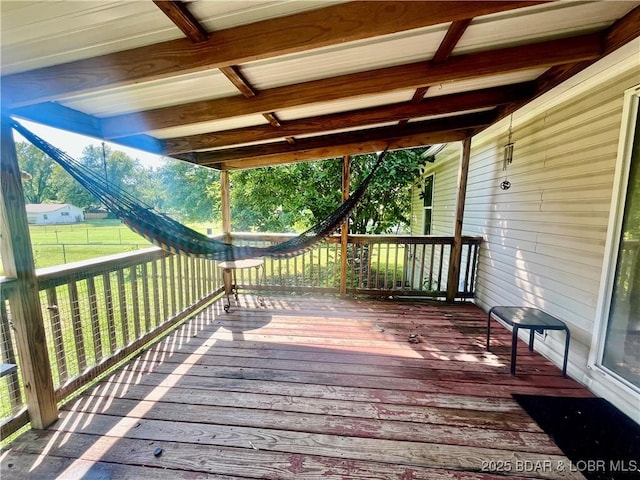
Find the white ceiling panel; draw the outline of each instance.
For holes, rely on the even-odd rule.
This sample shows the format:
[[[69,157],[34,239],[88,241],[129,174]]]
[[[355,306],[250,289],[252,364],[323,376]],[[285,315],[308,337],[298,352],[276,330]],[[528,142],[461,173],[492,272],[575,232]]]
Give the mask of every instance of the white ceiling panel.
[[[589,32],[608,25],[637,6],[640,2],[635,1],[614,1],[584,2],[573,1],[551,2],[547,4],[480,17],[473,20],[454,50],[454,55],[504,46],[521,44],[534,39],[538,42],[555,38]]]
[[[63,105],[100,117],[122,114],[142,110],[147,110],[203,100],[239,95],[238,91],[231,83],[219,70],[214,69],[201,72],[124,87],[119,87],[104,91],[80,95],[68,98],[61,102]]]
[[[230,119],[199,123],[189,125],[158,130],[153,130],[146,133],[160,139],[179,137],[232,129],[260,125],[268,124],[267,120],[261,115],[245,115],[247,116],[235,117]]]
[[[19,0],[1,0],[0,5],[2,75],[93,57],[175,39],[184,38],[183,34],[151,0],[108,1],[78,0],[27,2]],[[325,6],[341,2],[323,1],[228,1],[209,0],[188,3],[196,18],[204,18],[203,25],[208,29],[221,29]]]
[[[211,32],[282,16],[288,16],[308,10],[328,7],[335,4],[344,3],[345,0],[338,1],[330,0],[317,0],[313,1],[305,0],[272,1],[244,0],[221,1],[206,0],[189,2],[189,9],[199,21],[207,31]]]
[[[0,4],[2,11],[2,58],[3,74],[6,74],[68,62],[182,37],[181,33],[151,1],[120,2],[82,1],[69,1],[17,2],[2,0]]]
[[[348,100],[341,100],[280,110],[276,111],[278,118],[284,121],[337,113],[359,109],[409,101],[414,94],[414,90],[402,90],[378,95],[357,97],[352,98]]]
[[[332,46],[250,63],[242,66],[242,71],[252,85],[259,90],[335,76],[403,64],[429,60],[436,51],[448,28],[448,23],[436,26],[420,29]]]
[[[463,81],[453,82],[449,82],[438,85],[431,86],[427,91],[425,98],[477,90],[482,89],[535,80],[539,76],[546,71],[546,68],[539,68],[503,74],[481,77]]]

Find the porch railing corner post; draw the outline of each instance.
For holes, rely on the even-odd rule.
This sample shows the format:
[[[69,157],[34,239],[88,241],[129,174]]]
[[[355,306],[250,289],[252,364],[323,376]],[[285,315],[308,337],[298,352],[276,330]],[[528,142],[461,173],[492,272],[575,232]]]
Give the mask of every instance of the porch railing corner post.
[[[4,271],[7,276],[16,279],[16,287],[12,289],[9,295],[10,311],[18,350],[19,370],[23,380],[25,396],[31,424],[34,429],[44,429],[58,419],[58,413],[52,373],[47,347],[47,343],[32,250],[21,180],[21,171],[19,167],[11,126],[7,118],[3,117],[0,126],[0,231],[1,240],[0,247]]]

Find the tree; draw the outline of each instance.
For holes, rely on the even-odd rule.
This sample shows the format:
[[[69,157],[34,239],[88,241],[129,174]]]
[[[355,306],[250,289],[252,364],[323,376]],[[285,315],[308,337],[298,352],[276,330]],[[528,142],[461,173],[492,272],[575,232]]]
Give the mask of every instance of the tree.
[[[27,202],[36,204],[55,199],[55,191],[53,183],[54,171],[56,165],[54,161],[35,146],[25,142],[16,142],[16,152],[21,170],[29,174],[31,178],[23,182],[24,197]]]
[[[120,151],[114,151],[108,146],[89,145],[84,149],[79,162],[107,181],[111,185],[124,190],[137,196],[141,180],[145,178],[144,169],[139,161]],[[54,175],[57,199],[63,202],[70,203],[83,208],[100,207],[100,202],[74,179],[60,167],[56,167]]]
[[[162,207],[173,216],[183,221],[204,222],[220,219],[220,194],[219,171],[181,161],[169,160],[158,172],[162,186],[162,190],[165,194]]]
[[[231,192],[232,218],[234,229],[264,231],[302,231],[329,215],[341,202],[341,192],[342,158],[317,162],[309,162],[273,167],[233,172],[231,176]],[[388,233],[409,224],[410,200],[410,187],[424,161],[421,157],[422,149],[394,151],[388,154],[361,201],[350,217],[349,233],[370,233],[375,234]],[[355,189],[371,170],[377,159],[376,154],[355,156],[351,163],[351,190]]]

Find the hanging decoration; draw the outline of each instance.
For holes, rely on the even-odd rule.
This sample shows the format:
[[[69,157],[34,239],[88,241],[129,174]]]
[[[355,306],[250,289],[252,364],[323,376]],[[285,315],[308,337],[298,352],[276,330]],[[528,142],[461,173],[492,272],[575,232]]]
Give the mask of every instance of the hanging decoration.
[[[504,147],[503,166],[503,170],[505,173],[505,179],[501,182],[500,187],[503,190],[507,190],[511,187],[511,183],[508,179],[507,170],[508,170],[508,166],[512,163],[513,159],[514,144],[512,141],[512,128],[513,114],[510,118],[510,123],[508,133],[508,138],[507,143]]]

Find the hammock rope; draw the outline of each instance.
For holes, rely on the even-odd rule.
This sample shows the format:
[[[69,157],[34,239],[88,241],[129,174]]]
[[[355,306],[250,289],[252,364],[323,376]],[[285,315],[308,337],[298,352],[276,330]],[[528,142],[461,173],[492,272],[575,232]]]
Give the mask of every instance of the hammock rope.
[[[376,163],[369,174],[349,198],[327,217],[297,236],[283,242],[265,247],[239,246],[213,239],[182,224],[141,201],[125,190],[109,182],[100,175],[82,164],[61,150],[44,140],[13,119],[7,119],[13,128],[31,143],[49,156],[132,230],[162,249],[171,253],[223,261],[238,260],[260,257],[283,258],[296,256],[309,250],[315,245],[339,229],[350,213],[361,199],[386,154],[386,150],[380,153]]]

